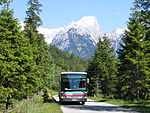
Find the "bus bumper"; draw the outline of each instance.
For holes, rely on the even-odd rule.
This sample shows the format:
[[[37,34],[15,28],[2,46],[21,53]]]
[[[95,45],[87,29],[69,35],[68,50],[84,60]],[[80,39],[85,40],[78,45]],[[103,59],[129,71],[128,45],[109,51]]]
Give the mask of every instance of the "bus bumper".
[[[61,97],[60,101],[63,102],[86,102],[88,100],[84,98],[82,98],[78,99],[80,98],[66,98],[62,99]]]

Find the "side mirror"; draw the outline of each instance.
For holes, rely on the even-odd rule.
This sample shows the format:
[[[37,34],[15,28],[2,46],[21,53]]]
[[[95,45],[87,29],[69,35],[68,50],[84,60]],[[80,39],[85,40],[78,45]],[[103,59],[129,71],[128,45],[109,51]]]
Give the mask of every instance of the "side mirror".
[[[61,77],[59,75],[58,80],[60,83],[61,81]]]
[[[87,78],[87,82],[89,85],[89,78]]]

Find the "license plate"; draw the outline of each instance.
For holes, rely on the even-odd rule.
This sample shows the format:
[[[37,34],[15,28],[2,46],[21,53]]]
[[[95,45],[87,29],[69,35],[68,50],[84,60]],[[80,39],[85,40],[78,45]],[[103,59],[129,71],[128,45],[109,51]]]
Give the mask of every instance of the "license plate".
[[[77,99],[72,99],[72,101],[77,101]]]

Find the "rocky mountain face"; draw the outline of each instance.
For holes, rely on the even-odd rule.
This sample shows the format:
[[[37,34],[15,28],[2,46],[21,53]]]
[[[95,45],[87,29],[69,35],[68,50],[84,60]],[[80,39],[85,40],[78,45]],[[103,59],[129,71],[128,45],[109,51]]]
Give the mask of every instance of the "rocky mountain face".
[[[96,44],[98,41],[99,37],[102,37],[105,33],[100,27],[96,18],[96,17],[90,16],[88,16],[81,18],[79,21],[73,22],[68,25],[61,28],[49,30],[47,28],[46,30],[42,29],[38,29],[41,33],[45,34],[46,39],[45,39],[48,44],[56,46],[64,51],[72,52],[74,53],[78,56],[85,59],[86,60],[90,59],[97,47],[96,48]],[[110,34],[106,34],[110,39],[110,40],[112,43],[112,45],[115,49],[116,50],[121,46],[119,46],[120,44],[118,43],[122,43],[121,41],[121,37],[124,32],[125,29],[121,29],[117,28],[119,29],[114,30],[114,32]],[[45,31],[47,30],[47,32]]]
[[[96,18],[94,17],[83,17],[83,18],[76,22],[73,22],[67,26],[66,26],[57,33],[53,38],[51,45],[55,45],[56,46],[64,51],[72,52],[76,54],[78,56],[85,59],[86,60],[90,59],[92,54],[93,54],[96,49],[96,44],[98,40],[99,36],[103,35],[103,31],[100,28]]]
[[[51,45],[55,45],[56,46],[64,51],[66,51],[74,53],[78,56],[87,60],[88,58],[89,60],[91,56],[94,52],[96,48],[95,42],[89,38],[91,38],[92,37],[88,34],[80,34],[78,33],[76,28],[70,28],[67,32],[62,34],[57,36],[57,39],[54,39],[51,44]],[[61,40],[58,39],[58,36],[61,37],[67,37],[65,40],[65,38]]]
[[[123,43],[122,38],[125,31],[125,28],[120,29],[122,28],[116,28],[111,34],[107,34],[107,35],[109,38],[113,47],[114,47],[115,51],[116,52],[119,48],[120,50],[120,44],[122,44]]]

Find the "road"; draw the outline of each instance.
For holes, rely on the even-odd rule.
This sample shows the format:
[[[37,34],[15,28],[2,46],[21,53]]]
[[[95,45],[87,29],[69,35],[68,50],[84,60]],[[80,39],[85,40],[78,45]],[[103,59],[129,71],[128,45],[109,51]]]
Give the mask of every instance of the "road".
[[[100,102],[88,99],[88,102],[85,103],[85,105],[75,104],[67,104],[61,105],[61,110],[62,108],[63,113],[139,113],[137,112],[131,111],[117,106],[109,104],[102,102]]]

